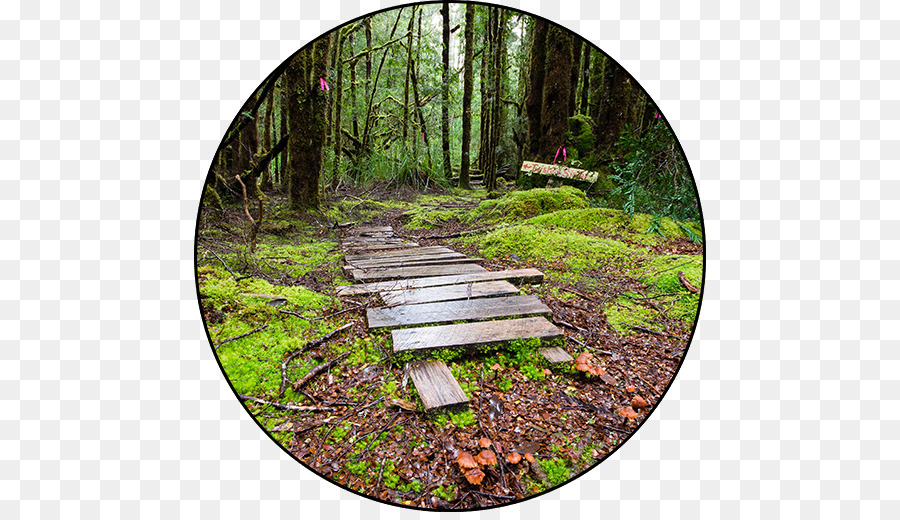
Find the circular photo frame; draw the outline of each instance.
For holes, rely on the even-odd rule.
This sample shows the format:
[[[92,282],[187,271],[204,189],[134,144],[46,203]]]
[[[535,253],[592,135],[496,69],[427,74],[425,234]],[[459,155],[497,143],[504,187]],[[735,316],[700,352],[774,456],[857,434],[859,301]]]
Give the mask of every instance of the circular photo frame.
[[[276,68],[247,100],[227,130],[212,162],[198,207],[195,255],[198,300],[211,347],[229,385],[261,429],[289,455],[323,478],[361,496],[402,507],[462,511],[497,507],[537,497],[571,481],[609,457],[651,416],[677,375],[694,333],[704,288],[705,250],[702,210],[690,166],[672,129],[644,88],[609,55],[559,24],[515,9],[488,4],[443,2],[396,6],[348,22],[306,45]]]

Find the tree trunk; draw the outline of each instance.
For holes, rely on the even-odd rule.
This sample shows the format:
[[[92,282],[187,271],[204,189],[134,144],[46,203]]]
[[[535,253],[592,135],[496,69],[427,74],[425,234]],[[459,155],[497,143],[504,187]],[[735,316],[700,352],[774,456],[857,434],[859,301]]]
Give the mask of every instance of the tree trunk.
[[[541,19],[534,19],[530,57],[530,80],[525,105],[528,122],[528,152],[532,158],[537,157],[540,151],[542,123],[543,92],[546,62],[546,44],[548,28],[548,21]]]
[[[474,19],[475,5],[470,3],[466,5],[464,37],[465,42],[464,61],[464,82],[462,104],[463,104],[461,161],[458,187],[462,189],[471,189],[469,176],[470,160],[472,100],[473,93]]]
[[[287,85],[287,68],[285,72],[279,80],[279,93],[278,95],[280,112],[279,139],[287,136],[289,117],[289,104],[291,97]],[[281,191],[285,192],[289,184],[288,159],[290,145],[278,158],[279,164],[279,183],[281,187]]]
[[[403,126],[402,137],[403,147],[406,151],[408,145],[409,123],[409,102],[410,86],[413,64],[413,50],[412,46],[413,40],[413,34],[416,10],[416,6],[413,6],[413,10],[408,25],[407,52],[407,60],[404,87],[403,114]]]
[[[502,122],[502,79],[504,71],[502,64],[502,59],[504,52],[504,31],[507,11],[494,7],[493,24],[493,34],[494,42],[492,46],[493,54],[492,58],[493,62],[492,68],[493,78],[493,95],[490,138],[489,143],[489,166],[484,172],[484,182],[486,190],[491,191],[496,189],[497,172],[499,168],[498,153],[500,141]]]
[[[639,89],[634,89],[629,76],[623,68],[612,62],[607,61],[603,78],[603,93],[595,125],[597,126],[597,139],[596,150],[603,154],[615,154],[614,149],[622,133],[629,124],[633,131],[638,130],[634,127],[640,124],[640,117],[637,110],[642,94]]]
[[[600,112],[600,107],[602,103],[604,92],[603,93],[604,82],[603,80],[607,59],[606,55],[601,53],[597,58],[593,60],[590,82],[590,101],[588,114],[599,132]]]
[[[449,179],[452,175],[450,158],[449,129],[449,106],[450,102],[449,85],[450,80],[449,69],[450,22],[449,3],[445,1],[442,6],[441,12],[443,21],[442,28],[442,41],[443,45],[442,50],[442,82],[441,91],[442,103],[441,112],[442,116],[441,127],[441,142],[443,162],[443,169],[445,177]]]
[[[552,24],[547,32],[546,51],[547,56],[542,108],[540,148],[539,157],[544,162],[550,162],[554,157],[560,146],[564,145],[565,138],[568,131],[569,98],[571,87],[571,71],[573,67],[573,38],[567,31]]]
[[[492,53],[491,47],[493,40],[491,36],[492,26],[491,22],[492,12],[491,7],[485,7],[488,17],[482,16],[484,26],[480,78],[480,90],[481,96],[478,164],[483,174],[488,161],[488,155],[491,112],[490,108],[491,94],[490,90],[491,78],[490,72],[492,61],[490,57]]]
[[[334,102],[335,108],[333,124],[333,137],[334,141],[333,156],[334,154],[331,184],[332,190],[336,190],[339,182],[341,173],[342,145],[342,112],[343,72],[344,66],[342,60],[344,40],[343,35],[343,31],[339,30],[337,36],[335,67],[337,68],[336,81],[332,88],[335,97]]]
[[[573,38],[573,48],[572,55],[573,55],[570,80],[569,107],[568,112],[569,117],[574,116],[577,112],[577,90],[579,81],[582,47],[584,47],[581,38]]]
[[[266,103],[266,107],[263,130],[264,142],[263,148],[269,152],[272,148],[274,133],[274,124],[273,120],[274,106],[274,90],[270,90]],[[264,191],[268,191],[272,189],[272,181],[269,166],[262,170],[260,184],[260,188]]]
[[[590,88],[590,69],[591,53],[592,49],[590,44],[585,43],[583,53],[582,67],[581,90],[579,113],[582,114],[588,114],[588,104]]]

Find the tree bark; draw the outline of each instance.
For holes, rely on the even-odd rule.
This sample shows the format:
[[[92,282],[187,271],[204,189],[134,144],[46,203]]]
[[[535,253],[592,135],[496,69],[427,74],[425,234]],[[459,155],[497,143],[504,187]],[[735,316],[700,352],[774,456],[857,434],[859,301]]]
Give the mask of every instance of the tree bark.
[[[577,112],[577,92],[579,80],[582,49],[583,46],[581,38],[573,38],[573,55],[570,80],[569,107],[568,113],[569,117],[574,116]]]
[[[268,97],[266,101],[266,107],[263,130],[264,142],[263,149],[271,151],[274,135],[274,124],[273,120],[274,106],[274,89],[269,91]],[[272,181],[268,161],[266,161],[266,167],[261,171],[260,188],[264,191],[268,191],[272,189]]]
[[[413,34],[416,10],[416,6],[413,6],[413,11],[410,17],[408,25],[407,48],[407,57],[406,72],[404,86],[403,115],[403,124],[402,139],[404,149],[407,149],[408,144],[409,124],[409,102],[410,86],[413,64]]]
[[[502,80],[504,72],[503,64],[505,23],[507,11],[494,7],[493,26],[493,34],[494,42],[492,46],[493,54],[493,64],[492,68],[493,78],[493,95],[491,125],[488,156],[489,160],[489,166],[484,172],[484,182],[486,190],[491,191],[496,189],[497,172],[499,168],[498,153],[500,142],[502,122],[502,96],[503,84]]]
[[[339,30],[337,35],[336,52],[336,57],[334,61],[334,65],[337,69],[335,86],[333,85],[335,111],[332,125],[334,145],[333,150],[333,163],[331,185],[332,190],[336,190],[339,182],[341,173],[342,145],[342,114],[343,72],[344,66],[342,61],[343,47],[344,43],[343,30]]]
[[[545,162],[551,162],[559,147],[563,145],[568,131],[568,119],[571,72],[573,65],[573,37],[563,29],[553,25],[548,28],[546,44],[546,67],[541,118],[541,130],[539,158]]]
[[[547,21],[542,19],[534,19],[530,57],[530,80],[525,105],[528,122],[528,152],[532,158],[537,157],[540,151],[544,80],[545,76],[546,56],[546,42],[549,25]]]
[[[590,88],[590,77],[591,45],[586,43],[583,49],[581,92],[579,112],[581,114],[588,114],[588,104]]]
[[[463,106],[462,125],[462,143],[459,182],[458,186],[463,189],[471,189],[469,176],[470,160],[472,100],[473,93],[474,15],[475,8],[474,4],[468,3],[466,7],[464,37],[465,42],[464,61],[464,82],[462,102]]]
[[[443,162],[443,169],[445,177],[449,179],[452,175],[450,158],[449,129],[449,106],[450,102],[449,87],[450,78],[449,71],[449,51],[450,39],[449,2],[445,1],[442,5],[441,13],[443,22],[442,27],[442,66],[442,86],[441,90],[442,98],[442,103],[441,112],[442,116],[441,127],[441,142]]]

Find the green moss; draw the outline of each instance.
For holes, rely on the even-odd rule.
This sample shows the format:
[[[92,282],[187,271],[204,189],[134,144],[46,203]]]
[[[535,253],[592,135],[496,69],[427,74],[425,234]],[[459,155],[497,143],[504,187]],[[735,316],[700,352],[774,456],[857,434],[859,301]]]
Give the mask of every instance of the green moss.
[[[472,411],[468,409],[460,411],[440,411],[433,414],[431,418],[435,426],[440,429],[446,428],[448,424],[452,424],[458,428],[465,429],[478,423]]]
[[[664,237],[669,239],[682,238],[689,238],[683,227],[694,230],[699,234],[699,227],[694,223],[679,223],[667,218],[662,218],[657,226],[653,225],[654,217],[646,214],[636,214],[631,218],[626,214],[619,210],[605,208],[591,208],[587,209],[564,210],[528,219],[524,224],[529,224],[596,233],[609,236],[621,236],[632,242],[653,244],[660,243]],[[651,228],[658,228],[657,232],[651,232]]]
[[[354,475],[361,477],[367,473],[369,462],[365,461],[348,461],[346,464],[346,468]]]
[[[586,157],[593,151],[596,141],[596,137],[593,133],[591,119],[587,116],[582,114],[578,114],[569,118],[569,130],[570,134],[569,143],[572,148],[577,152],[577,156],[571,158]]]
[[[564,460],[559,458],[555,458],[538,461],[540,466],[547,476],[546,481],[547,487],[550,488],[560,485],[566,482],[570,479],[570,472]]]
[[[513,384],[512,380],[504,378],[498,381],[497,385],[500,390],[505,392],[510,390],[511,389]]]
[[[608,323],[621,334],[627,335],[632,332],[631,326],[646,326],[654,321],[658,316],[657,312],[649,308],[639,305],[630,299],[626,295],[618,298],[604,308]]]
[[[666,312],[669,316],[684,322],[687,327],[692,327],[699,305],[700,295],[688,291],[680,281],[678,273],[682,272],[689,283],[698,289],[702,289],[703,267],[703,255],[668,255],[655,257],[647,263],[639,275],[652,289],[657,294],[672,294],[677,295],[666,299],[672,300],[671,308]]]
[[[412,492],[416,494],[421,494],[424,488],[424,484],[418,480],[414,480],[409,482],[401,484],[397,489],[404,493],[408,493]]]
[[[462,219],[467,222],[511,222],[564,209],[585,208],[589,206],[584,192],[576,188],[568,186],[563,186],[559,188],[539,188],[530,190],[510,192],[497,199],[483,201],[477,207],[463,215]]]
[[[440,486],[432,490],[432,494],[437,497],[447,502],[452,502],[456,497],[456,485],[449,485],[447,486]]]
[[[493,259],[515,254],[522,260],[545,264],[558,264],[553,266],[561,270],[583,271],[598,268],[603,265],[614,265],[621,268],[627,266],[635,260],[640,253],[621,241],[588,236],[574,231],[552,229],[527,223],[499,229],[485,235],[467,238],[464,242],[475,243],[480,246],[482,254],[489,258]]]

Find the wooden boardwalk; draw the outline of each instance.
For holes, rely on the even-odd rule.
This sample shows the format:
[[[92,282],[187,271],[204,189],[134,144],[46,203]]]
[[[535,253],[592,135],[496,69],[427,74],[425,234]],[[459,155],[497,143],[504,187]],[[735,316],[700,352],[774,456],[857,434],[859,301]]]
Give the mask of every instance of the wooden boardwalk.
[[[505,345],[514,340],[536,339],[545,342],[564,338],[563,332],[543,316],[550,316],[550,309],[534,296],[520,295],[514,283],[526,284],[541,283],[544,274],[535,269],[489,271],[479,265],[484,260],[470,257],[443,246],[421,246],[394,235],[390,226],[352,228],[342,242],[346,263],[344,270],[350,278],[359,283],[336,288],[339,296],[378,294],[385,306],[367,309],[368,328],[392,329],[393,353],[413,352],[425,358],[439,349],[472,349]],[[469,403],[465,394],[444,362],[421,360],[409,364],[409,373],[427,411],[450,406],[461,406]],[[545,346],[540,351],[550,363],[572,362],[573,358],[562,348]]]

